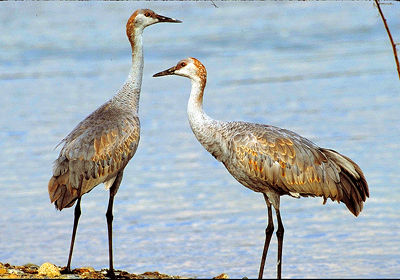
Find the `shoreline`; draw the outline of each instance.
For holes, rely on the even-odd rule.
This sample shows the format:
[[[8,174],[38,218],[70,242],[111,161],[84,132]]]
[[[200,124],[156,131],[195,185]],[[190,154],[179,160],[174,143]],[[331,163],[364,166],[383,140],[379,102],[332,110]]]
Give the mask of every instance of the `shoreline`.
[[[95,270],[93,267],[82,267],[73,269],[71,274],[61,274],[61,271],[66,268],[49,263],[45,263],[40,266],[34,264],[16,265],[12,265],[8,263],[0,263],[0,279],[50,279],[48,278],[57,279],[111,279],[106,276],[108,269]],[[184,277],[176,275],[169,275],[157,272],[145,272],[141,274],[135,274],[120,270],[114,270],[117,279],[188,279]],[[228,279],[228,274],[223,273],[211,279]]]

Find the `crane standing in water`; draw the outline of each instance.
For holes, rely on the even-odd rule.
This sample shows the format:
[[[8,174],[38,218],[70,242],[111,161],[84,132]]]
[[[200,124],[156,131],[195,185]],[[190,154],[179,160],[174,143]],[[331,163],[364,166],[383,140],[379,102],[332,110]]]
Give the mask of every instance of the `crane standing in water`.
[[[274,230],[271,205],[275,208],[278,225],[277,234],[278,243],[277,278],[281,279],[282,253],[284,229],[280,213],[280,196],[289,195],[297,198],[302,196],[323,197],[325,203],[328,197],[333,201],[343,202],[356,217],[363,209],[363,203],[369,195],[368,185],[359,166],[347,157],[331,149],[320,148],[310,141],[291,131],[268,125],[244,122],[228,122],[215,120],[206,115],[203,109],[203,97],[207,76],[206,70],[202,63],[194,58],[188,58],[181,61],[175,66],[153,75],[155,77],[169,75],[179,75],[191,79],[192,86],[187,109],[190,126],[196,137],[206,150],[222,163],[236,180],[251,190],[262,193],[266,202],[268,211],[268,224],[265,232],[266,236],[259,272],[260,280],[263,275],[265,261],[272,234]]]
[[[112,247],[112,224],[113,216],[112,212],[114,197],[118,190],[122,179],[124,168],[135,153],[138,146],[140,135],[140,124],[138,115],[139,103],[143,71],[143,60],[142,33],[145,27],[159,22],[181,22],[181,21],[159,15],[148,9],[138,9],[131,16],[126,25],[126,32],[132,48],[132,64],[128,78],[120,90],[108,101],[101,106],[82,121],[60,142],[65,144],[60,152],[58,159],[54,162],[53,175],[48,184],[48,190],[51,202],[55,204],[57,210],[73,206],[77,199],[74,214],[74,222],[68,262],[64,272],[69,273],[76,232],[81,211],[80,204],[82,195],[89,192],[100,183],[104,183],[106,188],[110,190],[108,207],[106,214],[108,230],[109,250],[109,276],[115,277],[113,266]]]

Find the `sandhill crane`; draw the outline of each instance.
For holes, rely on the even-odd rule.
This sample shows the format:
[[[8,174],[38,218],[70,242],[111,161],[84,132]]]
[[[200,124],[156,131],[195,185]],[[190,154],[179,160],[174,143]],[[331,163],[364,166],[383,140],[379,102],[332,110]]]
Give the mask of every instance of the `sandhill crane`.
[[[260,265],[259,278],[262,279],[265,261],[272,234],[274,230],[271,205],[275,208],[278,225],[276,234],[278,240],[277,277],[281,279],[282,252],[284,229],[280,213],[280,196],[287,195],[298,198],[302,196],[323,197],[325,203],[328,197],[333,201],[344,202],[350,212],[357,216],[363,208],[363,203],[369,195],[368,185],[359,166],[347,157],[331,149],[320,148],[307,139],[291,131],[268,125],[237,121],[228,122],[211,119],[203,110],[203,97],[207,76],[206,68],[196,58],[189,58],[179,61],[177,65],[166,70],[153,75],[153,77],[168,75],[177,75],[189,78],[192,85],[187,109],[190,126],[197,139],[218,161],[222,162],[231,175],[239,182],[249,189],[263,194],[268,210],[268,224],[265,231],[266,237]]]
[[[54,163],[53,175],[48,184],[48,190],[51,202],[55,204],[57,210],[73,206],[77,199],[74,214],[74,221],[68,262],[64,273],[71,273],[70,265],[78,222],[81,212],[80,204],[82,195],[89,192],[100,183],[104,183],[105,187],[110,190],[108,207],[106,214],[108,230],[109,250],[109,276],[114,277],[112,250],[112,224],[113,216],[112,212],[114,197],[118,190],[122,179],[124,168],[135,153],[138,146],[140,135],[140,124],[138,115],[139,101],[143,71],[142,33],[145,27],[161,22],[169,22],[176,23],[181,21],[159,15],[148,9],[138,9],[131,15],[126,25],[126,33],[131,45],[132,53],[132,63],[128,78],[120,90],[109,100],[93,112],[76,126],[59,144],[64,143],[58,158]]]

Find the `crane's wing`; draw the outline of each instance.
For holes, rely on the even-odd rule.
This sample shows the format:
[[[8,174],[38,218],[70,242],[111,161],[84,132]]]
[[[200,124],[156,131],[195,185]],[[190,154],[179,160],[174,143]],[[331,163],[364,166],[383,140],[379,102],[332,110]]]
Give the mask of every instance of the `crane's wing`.
[[[63,139],[64,145],[61,151],[58,159],[54,162],[53,175],[49,182],[48,188],[51,202],[55,202],[56,207],[61,210],[63,208],[72,206],[75,200],[80,196],[88,192],[97,185],[104,182],[107,188],[111,186],[118,172],[124,168],[136,151],[139,142],[140,134],[140,125],[138,117],[129,111],[114,107],[108,102],[95,111],[75,127],[68,136]]]
[[[369,194],[367,184],[361,169],[350,159],[332,150],[320,148],[308,140],[293,132],[268,125],[247,124],[252,128],[240,131],[233,136],[230,144],[234,153],[235,160],[248,177],[250,183],[263,185],[272,188],[279,194],[288,194],[296,197],[303,196],[320,196],[324,198],[344,202],[352,213],[356,216],[362,209],[363,203]]]

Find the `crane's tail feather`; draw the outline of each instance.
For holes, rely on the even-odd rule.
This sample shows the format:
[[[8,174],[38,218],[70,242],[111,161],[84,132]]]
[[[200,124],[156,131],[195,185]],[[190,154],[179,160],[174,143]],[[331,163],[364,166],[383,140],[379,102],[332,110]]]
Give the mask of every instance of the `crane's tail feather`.
[[[63,174],[63,175],[55,177],[53,176],[50,180],[48,186],[48,190],[51,203],[55,202],[54,203],[56,209],[60,210],[73,206],[75,200],[79,197],[78,190],[69,186],[68,181],[68,173]]]
[[[340,168],[339,177],[341,181],[337,184],[343,194],[340,201],[344,203],[351,212],[357,217],[363,208],[363,204],[369,196],[369,191],[367,182],[361,169],[358,165],[349,158],[333,150],[327,149],[321,149],[322,152]]]

